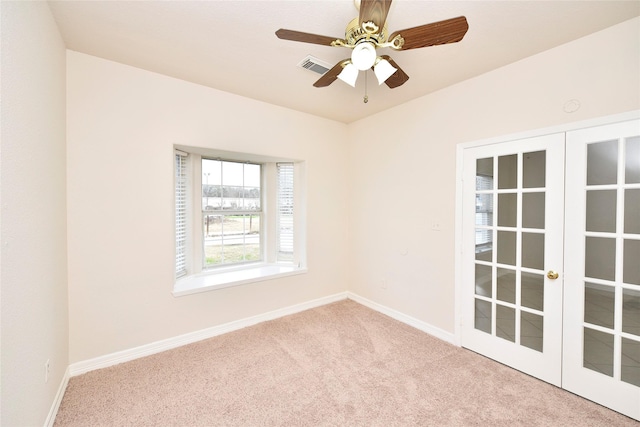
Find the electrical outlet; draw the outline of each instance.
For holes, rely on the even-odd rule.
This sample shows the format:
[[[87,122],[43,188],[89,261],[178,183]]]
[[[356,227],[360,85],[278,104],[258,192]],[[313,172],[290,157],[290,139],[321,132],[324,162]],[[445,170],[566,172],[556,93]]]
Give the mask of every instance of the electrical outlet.
[[[382,280],[381,278],[381,288],[383,289],[387,289],[387,280],[383,278]]]
[[[48,358],[47,361],[45,363],[45,383],[47,383],[49,378],[50,370],[50,361]]]

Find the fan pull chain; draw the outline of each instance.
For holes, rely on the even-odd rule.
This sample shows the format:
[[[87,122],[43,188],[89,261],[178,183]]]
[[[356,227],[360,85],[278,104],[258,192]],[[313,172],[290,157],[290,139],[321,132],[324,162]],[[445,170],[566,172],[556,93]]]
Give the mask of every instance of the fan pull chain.
[[[364,72],[365,76],[365,94],[363,100],[364,103],[368,103],[367,86],[367,80],[368,70]]]

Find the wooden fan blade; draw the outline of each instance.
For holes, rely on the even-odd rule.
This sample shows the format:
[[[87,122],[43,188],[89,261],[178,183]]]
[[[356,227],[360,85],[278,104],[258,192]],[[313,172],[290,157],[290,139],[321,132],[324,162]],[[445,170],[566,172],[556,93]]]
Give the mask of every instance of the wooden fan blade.
[[[337,40],[337,38],[319,35],[297,31],[284,29],[280,29],[275,32],[277,37],[281,39],[302,42],[330,46],[333,41]]]
[[[361,0],[359,15],[359,23],[361,27],[364,22],[372,22],[382,29],[386,21],[387,17],[392,1],[393,0]]]
[[[404,44],[399,50],[405,50],[452,43],[462,40],[468,29],[467,19],[463,16],[415,27],[395,32],[388,37],[391,41],[395,36],[399,35],[404,38]]]
[[[386,55],[381,55],[381,59],[382,58],[388,61],[391,65],[398,70],[388,78],[385,83],[388,87],[392,89],[400,86],[408,81],[409,77],[397,64],[390,56]]]
[[[319,87],[325,87],[329,85],[335,81],[343,69],[345,64],[350,60],[346,59],[339,62],[332,68],[328,71],[319,79],[312,86]]]

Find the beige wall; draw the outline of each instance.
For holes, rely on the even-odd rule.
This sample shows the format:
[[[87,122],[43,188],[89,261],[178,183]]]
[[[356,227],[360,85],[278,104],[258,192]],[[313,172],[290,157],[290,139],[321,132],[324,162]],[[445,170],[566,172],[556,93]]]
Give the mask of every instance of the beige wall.
[[[71,51],[68,55],[68,175],[70,363],[77,362],[214,326],[345,291],[347,287],[347,216],[344,209],[347,203],[345,141],[346,125],[281,108]],[[180,297],[173,297],[173,143],[305,160],[307,169],[308,273],[301,275]]]
[[[2,2],[2,51],[1,254],[1,425],[43,423],[67,365],[348,290],[452,333],[454,329],[454,255],[455,147],[458,143],[618,113],[640,108],[638,18],[349,125],[325,120],[78,53],[67,52],[67,116],[65,120],[65,50],[45,2]],[[172,144],[184,144],[307,160],[308,190],[308,274],[176,298],[171,295],[173,252],[172,205]],[[571,115],[562,111],[563,103],[573,98],[581,100],[582,108]],[[44,361],[50,358],[52,373],[48,384],[43,382]],[[377,137],[354,138],[364,133]]]
[[[454,248],[456,170],[456,144],[630,111],[640,107],[640,17],[469,80],[349,125],[351,258],[349,285],[351,291],[450,333],[454,332],[455,289]],[[563,106],[569,99],[578,99],[582,105],[579,110],[570,114],[563,111]],[[433,224],[439,224],[441,231],[433,231]],[[368,138],[355,138],[361,134],[368,134]]]
[[[454,260],[455,144],[637,109],[640,105],[637,32],[640,21],[636,19],[451,87],[348,126],[309,116],[74,52],[68,52],[69,170],[70,359],[73,363],[343,291],[347,289],[449,332],[454,333]],[[173,143],[306,159],[309,173],[309,274],[178,298],[172,297],[171,147]],[[578,98],[583,106],[572,115],[562,111],[565,101]],[[345,206],[348,210],[350,241],[347,249]],[[363,131],[378,138],[355,139]],[[432,230],[437,223],[442,231]]]
[[[0,364],[1,374],[0,425],[5,426],[35,426],[44,424],[68,365],[68,345],[65,177],[66,170],[65,149],[65,49],[46,2],[2,2],[1,6],[1,151],[0,170],[1,224],[0,267],[1,357]],[[45,384],[45,361],[50,359],[50,378]]]

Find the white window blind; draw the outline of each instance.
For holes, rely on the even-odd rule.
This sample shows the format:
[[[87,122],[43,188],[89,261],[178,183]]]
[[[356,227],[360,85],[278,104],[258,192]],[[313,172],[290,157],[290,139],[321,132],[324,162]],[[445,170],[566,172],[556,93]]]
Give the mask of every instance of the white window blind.
[[[180,277],[186,275],[186,257],[187,227],[186,221],[187,215],[187,174],[186,170],[187,162],[187,155],[176,151],[175,156],[175,249],[175,271],[176,277]]]
[[[277,178],[278,182],[277,197],[277,262],[294,262],[294,167],[293,163],[277,163]]]

